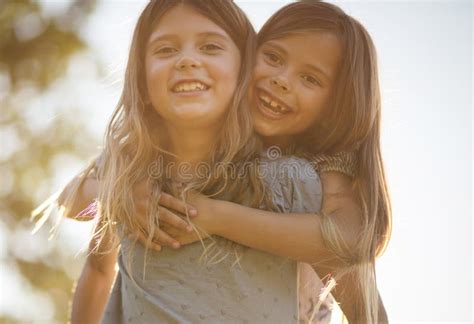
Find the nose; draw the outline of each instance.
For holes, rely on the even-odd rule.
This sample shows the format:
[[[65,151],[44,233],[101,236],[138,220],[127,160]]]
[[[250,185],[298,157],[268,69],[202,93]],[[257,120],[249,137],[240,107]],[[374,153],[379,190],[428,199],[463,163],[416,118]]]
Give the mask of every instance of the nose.
[[[190,55],[182,55],[178,60],[175,65],[176,69],[180,70],[193,69],[201,67],[201,62],[194,57]]]
[[[270,83],[272,87],[279,91],[286,92],[290,91],[290,86],[288,81],[287,78],[286,78],[282,76],[276,76],[270,79]]]

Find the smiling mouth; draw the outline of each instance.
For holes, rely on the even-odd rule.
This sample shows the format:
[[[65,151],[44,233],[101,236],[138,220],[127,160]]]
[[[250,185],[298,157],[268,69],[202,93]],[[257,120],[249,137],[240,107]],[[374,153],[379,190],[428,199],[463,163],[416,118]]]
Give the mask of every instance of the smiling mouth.
[[[187,93],[198,92],[207,91],[210,87],[207,85],[199,81],[182,81],[184,82],[179,82],[170,90],[175,93]]]
[[[258,98],[259,102],[264,109],[261,109],[265,112],[270,113],[274,116],[282,116],[291,112],[292,111],[288,106],[277,100],[263,90],[260,90],[258,94]]]

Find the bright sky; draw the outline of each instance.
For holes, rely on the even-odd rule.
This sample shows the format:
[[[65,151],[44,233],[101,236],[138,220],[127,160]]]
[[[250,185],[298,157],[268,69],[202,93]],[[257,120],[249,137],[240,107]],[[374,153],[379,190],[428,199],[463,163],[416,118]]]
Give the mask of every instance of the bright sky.
[[[472,208],[471,204],[472,158],[471,110],[472,72],[472,4],[467,1],[367,2],[336,2],[349,14],[359,19],[373,37],[378,51],[383,103],[383,131],[382,146],[393,204],[393,236],[387,251],[378,262],[377,273],[380,291],[392,322],[466,322],[472,320]],[[74,85],[68,97],[84,107],[93,119],[91,123],[100,139],[119,95],[132,30],[145,1],[100,1],[83,34],[94,50],[88,54],[99,58],[107,69],[100,77],[84,55],[77,58],[76,67],[72,67],[69,76],[69,86]],[[269,15],[286,2],[278,1],[236,1],[247,13],[258,30]],[[58,176],[58,183],[64,183],[74,170],[69,169]],[[58,2],[44,1],[48,11],[60,10]]]

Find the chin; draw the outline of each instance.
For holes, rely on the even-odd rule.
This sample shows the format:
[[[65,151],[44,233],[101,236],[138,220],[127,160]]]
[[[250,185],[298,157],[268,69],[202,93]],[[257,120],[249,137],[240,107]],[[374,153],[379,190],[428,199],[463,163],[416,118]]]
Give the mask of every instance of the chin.
[[[267,122],[261,120],[255,119],[254,122],[254,129],[257,134],[263,137],[269,137],[278,136],[277,131],[273,125],[272,125]]]
[[[215,110],[210,107],[207,107],[203,105],[180,105],[179,107],[175,107],[173,114],[178,118],[187,119],[185,120],[198,118],[200,119],[205,117],[214,115],[216,113]]]
[[[214,114],[209,111],[202,110],[198,111],[188,111],[185,113],[176,114],[173,118],[173,124],[183,127],[191,129],[203,129],[201,130],[217,127],[222,124],[223,116],[219,114]]]

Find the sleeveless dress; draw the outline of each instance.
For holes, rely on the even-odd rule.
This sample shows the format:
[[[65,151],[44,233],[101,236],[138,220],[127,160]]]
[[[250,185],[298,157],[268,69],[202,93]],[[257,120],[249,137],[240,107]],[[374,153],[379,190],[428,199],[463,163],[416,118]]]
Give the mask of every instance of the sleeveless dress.
[[[297,279],[299,267],[296,261],[247,247],[218,236],[212,236],[225,259],[202,263],[198,262],[203,252],[203,247],[200,241],[183,246],[178,251],[164,246],[161,252],[146,250],[141,244],[134,244],[126,237],[122,238],[118,262],[119,270],[101,322],[105,324],[134,323],[297,323],[299,319],[298,294],[298,284]],[[271,189],[273,202],[281,213],[301,212],[311,213],[320,211],[322,199],[322,189],[320,179],[313,166],[305,159],[293,157],[283,157],[263,164],[261,171],[267,184]],[[211,238],[206,238],[203,243],[211,244]],[[325,313],[316,317],[331,316]],[[236,251],[240,257],[236,259]]]

